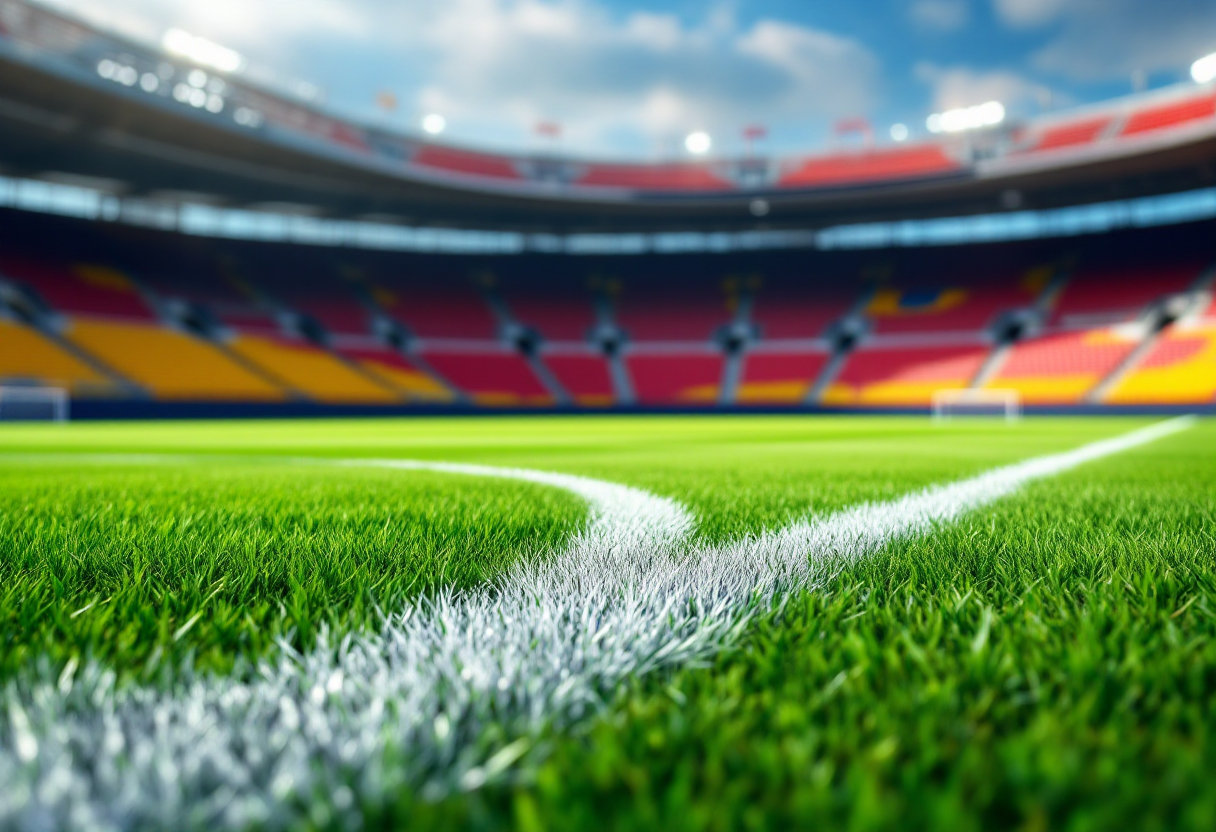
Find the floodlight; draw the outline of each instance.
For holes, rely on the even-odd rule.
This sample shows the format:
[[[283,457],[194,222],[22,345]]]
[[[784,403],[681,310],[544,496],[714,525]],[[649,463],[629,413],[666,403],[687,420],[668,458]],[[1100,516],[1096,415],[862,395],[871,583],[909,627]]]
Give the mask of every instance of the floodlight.
[[[695,131],[687,136],[685,140],[685,147],[688,152],[697,155],[702,155],[708,152],[712,146],[712,139],[709,134],[703,131]]]
[[[902,142],[906,140],[910,134],[907,126],[901,123],[897,123],[890,128],[890,135],[893,140],[897,142]]]
[[[195,63],[228,73],[238,72],[245,67],[245,60],[239,53],[179,29],[171,29],[164,34],[161,45],[168,53],[185,58]]]
[[[1197,83],[1204,84],[1216,80],[1216,52],[1195,61],[1191,68],[1192,77]]]
[[[422,121],[422,127],[425,132],[432,135],[436,135],[443,132],[446,127],[446,119],[442,115],[433,113],[425,116]]]
[[[995,126],[1005,121],[1006,111],[1004,105],[995,100],[975,106],[955,109],[932,115],[926,121],[927,128],[933,133],[952,133]]]

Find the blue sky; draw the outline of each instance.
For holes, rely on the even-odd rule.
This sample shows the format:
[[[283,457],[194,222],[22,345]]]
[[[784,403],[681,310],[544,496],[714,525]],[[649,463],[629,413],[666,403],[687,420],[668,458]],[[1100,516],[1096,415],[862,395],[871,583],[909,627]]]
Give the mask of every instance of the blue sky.
[[[347,115],[413,130],[425,112],[443,113],[450,142],[514,151],[556,146],[569,154],[646,159],[679,155],[683,135],[698,128],[712,133],[717,154],[739,153],[743,126],[762,123],[770,132],[761,149],[782,155],[822,146],[832,140],[832,126],[840,119],[863,115],[883,134],[898,121],[921,133],[929,112],[1001,99],[1016,116],[1096,101],[1129,92],[1137,72],[1151,88],[1186,80],[1193,60],[1216,50],[1216,0],[771,0],[641,3],[629,0],[78,0],[55,2],[141,37],[158,39],[167,27],[181,27],[243,52],[252,63],[317,83],[326,90],[328,106]],[[374,101],[380,91],[391,91],[400,102],[395,114],[378,110]],[[559,122],[563,134],[555,141],[534,135],[539,121]]]

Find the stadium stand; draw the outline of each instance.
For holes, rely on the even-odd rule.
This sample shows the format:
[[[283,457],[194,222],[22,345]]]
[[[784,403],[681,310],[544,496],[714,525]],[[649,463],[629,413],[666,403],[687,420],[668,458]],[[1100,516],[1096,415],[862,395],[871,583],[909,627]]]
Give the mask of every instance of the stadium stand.
[[[279,380],[292,390],[312,400],[328,403],[397,403],[403,397],[395,390],[352,367],[329,352],[301,338],[278,335],[241,333],[230,342],[229,347],[234,353],[272,377]]]
[[[646,269],[636,269],[622,282],[619,292],[614,291],[615,320],[631,341],[708,341],[718,329],[730,324],[737,309],[739,285],[737,280],[714,278],[712,272],[697,274],[696,265],[692,266],[692,273],[664,268],[665,264],[660,261]]]
[[[107,380],[93,369],[36,330],[22,324],[0,318],[0,384],[36,384],[67,388],[75,392],[83,392],[90,388],[97,389],[107,384]]]
[[[1210,93],[1139,110],[1132,113],[1121,131],[1120,136],[1130,136],[1157,131],[1216,117],[1216,96]]]
[[[1197,296],[1216,259],[1211,223],[1050,240],[871,251],[785,251],[714,255],[595,256],[407,254],[190,238],[79,221],[24,217],[1,242],[0,380],[70,385],[78,398],[142,395],[162,400],[392,404],[425,403],[496,407],[577,406],[706,407],[723,402],[745,406],[926,407],[934,391],[975,385],[1019,389],[1029,405],[1208,403],[1214,316],[1210,310],[1167,325],[1180,301]],[[1015,310],[1025,326],[993,327]],[[40,300],[27,308],[3,305],[23,302],[22,286]],[[383,315],[401,321],[400,332],[387,327]]]
[[[233,360],[214,345],[187,334],[169,329],[153,322],[132,322],[93,318],[77,318],[65,334],[76,345],[161,399],[278,401],[286,398],[281,388]]]
[[[1216,299],[1204,313],[1191,320],[1184,320],[1167,328],[1140,361],[1128,371],[1104,400],[1109,404],[1162,404],[1166,405],[1211,404],[1216,401]]]
[[[599,351],[589,346],[563,345],[561,347],[547,348],[542,353],[542,361],[576,405],[587,407],[607,407],[617,402],[608,362]]]
[[[419,338],[466,339],[496,339],[498,334],[499,323],[483,295],[473,284],[468,272],[461,269],[459,263],[444,262],[439,258],[427,258],[415,266],[410,277],[394,276],[377,276],[369,281],[370,295],[377,306]]]
[[[518,180],[523,177],[510,158],[436,145],[425,145],[420,148],[412,159],[417,165],[450,173],[483,177],[493,179]]]
[[[1077,147],[1095,143],[1114,122],[1114,115],[1104,115],[1072,121],[1046,127],[1028,147],[1021,152],[1035,152]]]
[[[1061,405],[1081,403],[1087,394],[1112,373],[1130,354],[1140,340],[1140,335],[1112,327],[1057,333],[1028,339],[1015,345],[1003,364],[987,385],[991,388],[1018,390],[1026,404]]]
[[[777,183],[784,187],[830,186],[861,183],[872,181],[909,179],[948,174],[963,168],[941,145],[931,144],[921,146],[842,153],[805,159],[781,175]]]
[[[791,340],[814,339],[823,336],[830,325],[847,314],[862,296],[861,286],[854,281],[827,279],[817,274],[814,280],[801,278],[795,271],[783,270],[779,272],[771,271],[762,278],[753,293],[750,314],[750,321],[757,326],[761,337],[766,340]]]
[[[729,180],[718,175],[707,165],[691,164],[635,165],[592,164],[586,166],[581,174],[574,182],[579,185],[593,187],[604,187],[661,191],[701,191],[724,190],[732,187]]]
[[[864,346],[849,355],[842,369],[824,392],[822,401],[825,405],[923,407],[929,404],[935,391],[947,389],[962,389],[969,386],[991,351],[988,346],[979,344],[926,346]]]
[[[645,405],[668,405],[711,404],[717,401],[720,394],[724,365],[723,355],[708,348],[699,351],[687,350],[659,350],[625,354],[625,361],[638,403]]]
[[[117,317],[132,320],[155,320],[155,315],[142,298],[130,278],[117,270],[92,264],[67,263],[53,257],[42,259],[26,256],[2,255],[0,259],[0,273],[34,291],[44,302],[61,313]]]
[[[466,394],[475,404],[492,407],[515,406],[542,406],[555,404],[554,397],[536,376],[525,359],[508,346],[491,344],[461,348],[424,348],[420,354],[440,375]]]
[[[826,348],[816,351],[772,350],[762,347],[743,356],[742,376],[735,397],[737,404],[750,405],[790,405],[804,403],[814,384],[826,367],[831,355]]]
[[[399,391],[410,399],[422,402],[445,403],[453,401],[453,393],[407,357],[391,347],[366,341],[356,344],[348,344],[339,339],[334,344],[335,351],[381,382]]]
[[[561,274],[545,274],[538,275],[509,275],[502,278],[500,292],[514,319],[521,324],[537,332],[548,341],[583,342],[597,324],[593,296],[594,286],[586,285],[596,281],[584,281]]]

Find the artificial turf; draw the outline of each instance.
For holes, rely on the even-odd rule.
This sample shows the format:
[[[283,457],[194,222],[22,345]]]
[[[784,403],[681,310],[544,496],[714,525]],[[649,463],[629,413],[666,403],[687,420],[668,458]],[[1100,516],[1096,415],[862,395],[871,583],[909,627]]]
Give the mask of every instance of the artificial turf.
[[[366,807],[371,826],[730,829],[825,825],[842,828],[1216,828],[1216,798],[1207,773],[1216,769],[1216,424],[1201,423],[1190,431],[1038,484],[961,522],[843,569],[824,590],[800,595],[752,627],[739,647],[706,666],[638,680],[578,730],[544,738],[504,782],[428,804],[405,793],[396,803]],[[6,427],[0,433],[0,673],[6,679],[93,656],[125,673],[167,679],[189,662],[220,674],[271,649],[276,637],[304,647],[320,623],[340,630],[371,626],[378,607],[394,607],[443,586],[475,587],[517,557],[542,556],[579,526],[585,511],[574,497],[539,486],[303,463],[291,457],[401,457],[479,462],[573,472],[643,487],[689,505],[708,539],[723,540],[867,500],[876,500],[1130,430],[1143,420],[1031,420],[1017,426],[980,422],[938,427],[916,419],[690,418],[583,418]],[[93,452],[205,454],[188,462],[80,458]]]

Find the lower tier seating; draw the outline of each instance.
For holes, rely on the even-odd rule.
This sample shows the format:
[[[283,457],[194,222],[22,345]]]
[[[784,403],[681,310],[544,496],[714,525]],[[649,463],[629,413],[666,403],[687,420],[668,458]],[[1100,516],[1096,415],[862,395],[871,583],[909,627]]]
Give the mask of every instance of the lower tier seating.
[[[575,404],[590,407],[602,407],[612,405],[615,401],[615,394],[607,360],[591,347],[581,352],[544,353],[543,362]]]
[[[812,352],[803,351],[761,352],[749,352],[743,359],[742,376],[736,394],[736,401],[740,404],[798,404],[804,401],[829,360],[829,355],[826,351]]]
[[[632,382],[637,402],[644,405],[679,405],[712,404],[719,398],[725,360],[721,354],[706,352],[652,353],[632,353],[625,357],[625,363]]]
[[[34,383],[57,387],[65,387],[72,391],[106,384],[107,380],[86,364],[37,331],[19,323],[0,319],[0,383]]]
[[[1025,403],[1052,405],[1077,404],[1120,365],[1136,346],[1137,340],[1126,336],[1113,329],[1098,329],[1048,335],[1027,340],[1016,345],[988,386],[992,388],[1014,389],[1021,393]]]
[[[65,334],[75,344],[126,378],[145,388],[158,399],[185,400],[276,401],[286,398],[284,390],[237,363],[212,344],[189,335],[154,324],[103,319],[76,319]]]
[[[842,369],[825,392],[823,404],[842,406],[891,406],[922,407],[930,404],[935,391],[946,389],[961,389],[967,387],[977,375],[991,349],[985,345],[962,345],[954,346],[862,348],[850,355]]]
[[[486,406],[507,406],[518,405],[545,406],[554,404],[553,395],[544,387],[524,358],[510,348],[487,345],[476,349],[449,350],[427,349],[421,353],[429,365],[453,386],[467,394],[474,403]]]
[[[338,346],[337,352],[389,386],[398,390],[413,400],[441,403],[450,402],[454,397],[452,392],[410,361],[400,353],[387,347],[377,346],[366,346],[354,347]]]
[[[401,401],[401,395],[396,391],[359,372],[330,353],[306,341],[281,337],[241,334],[229,344],[232,351],[298,393],[319,402],[352,404],[393,403]]]
[[[1189,325],[1176,326],[1165,332],[1153,347],[1107,396],[1106,404],[1210,404],[1216,401],[1216,319]]]

